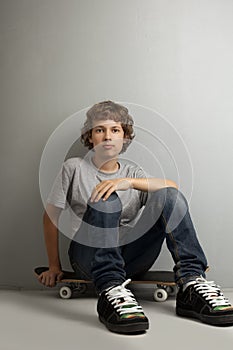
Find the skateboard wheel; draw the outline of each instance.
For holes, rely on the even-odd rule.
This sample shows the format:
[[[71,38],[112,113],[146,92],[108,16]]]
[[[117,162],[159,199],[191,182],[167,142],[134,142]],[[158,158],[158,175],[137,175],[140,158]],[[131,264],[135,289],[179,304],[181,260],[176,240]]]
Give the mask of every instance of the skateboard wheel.
[[[168,294],[165,289],[156,289],[154,293],[154,300],[158,302],[162,302],[166,300],[168,296]]]
[[[62,288],[61,286],[59,293],[61,298],[64,299],[70,299],[72,295],[72,291],[71,288],[67,287],[68,286],[63,286]]]

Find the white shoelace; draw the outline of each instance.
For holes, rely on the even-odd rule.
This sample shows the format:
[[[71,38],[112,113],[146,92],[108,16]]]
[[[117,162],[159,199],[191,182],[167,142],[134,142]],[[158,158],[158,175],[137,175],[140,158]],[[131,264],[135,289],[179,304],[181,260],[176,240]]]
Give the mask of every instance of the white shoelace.
[[[209,303],[213,308],[218,307],[231,306],[230,302],[229,301],[223,294],[220,289],[220,286],[216,285],[213,281],[208,281],[206,280],[202,277],[196,279],[196,283],[193,286],[198,293],[202,295]]]
[[[139,313],[143,313],[143,309],[142,308],[137,302],[134,297],[134,296],[131,291],[125,288],[125,286],[132,280],[128,279],[121,285],[115,287],[106,292],[107,299],[108,299],[120,315],[126,314]]]

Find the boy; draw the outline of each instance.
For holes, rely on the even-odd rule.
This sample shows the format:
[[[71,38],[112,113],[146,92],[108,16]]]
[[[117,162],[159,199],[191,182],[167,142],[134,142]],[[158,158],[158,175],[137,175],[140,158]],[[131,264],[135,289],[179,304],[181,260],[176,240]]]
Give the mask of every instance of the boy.
[[[187,202],[174,181],[155,178],[143,172],[141,168],[134,164],[120,159],[118,155],[125,151],[134,137],[133,120],[125,107],[111,101],[96,103],[87,113],[87,118],[82,131],[82,141],[90,151],[85,159],[71,158],[64,163],[51,191],[44,216],[44,231],[50,270],[39,275],[39,281],[47,286],[53,287],[62,276],[58,247],[58,222],[61,211],[69,206],[74,219],[75,233],[69,248],[69,256],[72,267],[79,276],[92,279],[99,297],[97,305],[97,310],[100,320],[111,331],[121,333],[143,332],[149,328],[149,321],[131,291],[126,287],[130,280],[148,271],[159,255],[164,239],[175,263],[174,269],[176,282],[179,288],[176,303],[176,313],[181,316],[194,317],[206,323],[214,325],[233,325],[233,308],[217,286],[212,282],[206,281],[205,276],[207,261],[199,242],[190,216]]]

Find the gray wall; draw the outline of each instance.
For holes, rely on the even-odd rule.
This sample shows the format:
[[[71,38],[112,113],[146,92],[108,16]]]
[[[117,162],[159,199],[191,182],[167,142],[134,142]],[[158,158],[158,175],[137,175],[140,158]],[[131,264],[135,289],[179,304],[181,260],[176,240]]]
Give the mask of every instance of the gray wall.
[[[40,197],[38,180],[40,158],[47,140],[56,127],[70,115],[101,100],[110,99],[142,105],[157,111],[175,126],[188,147],[194,172],[193,191],[190,200],[191,212],[199,237],[208,257],[211,270],[208,277],[216,280],[225,287],[233,287],[233,276],[232,271],[233,259],[232,248],[233,244],[232,185],[233,170],[232,159],[232,122],[233,103],[232,99],[233,77],[233,24],[232,20],[233,4],[232,0],[169,0],[124,1],[106,0],[2,0],[0,9],[1,37],[1,138],[1,237],[0,254],[1,286],[32,288],[39,287],[33,276],[32,270],[34,266],[47,263],[43,241],[42,226],[43,205]],[[172,266],[170,257],[165,248],[156,267],[165,268]],[[69,266],[66,254],[68,239],[61,237],[63,267]],[[190,175],[187,171],[186,181],[190,182]]]

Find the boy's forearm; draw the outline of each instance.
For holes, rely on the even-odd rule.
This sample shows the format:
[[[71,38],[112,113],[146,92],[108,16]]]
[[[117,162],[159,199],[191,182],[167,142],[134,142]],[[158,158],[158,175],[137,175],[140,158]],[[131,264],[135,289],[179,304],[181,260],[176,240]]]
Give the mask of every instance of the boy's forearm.
[[[169,187],[173,187],[177,189],[178,189],[178,187],[176,183],[174,181],[166,179],[154,178],[131,178],[130,181],[132,185],[132,188],[143,191],[147,191],[151,192],[164,188]]]
[[[57,226],[52,222],[47,214],[45,214],[44,217],[44,235],[47,252],[49,264],[50,269],[60,269],[61,265],[59,255],[59,234]]]

